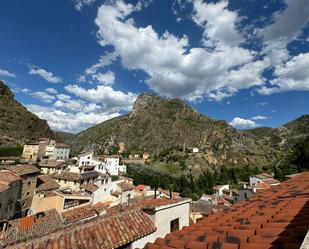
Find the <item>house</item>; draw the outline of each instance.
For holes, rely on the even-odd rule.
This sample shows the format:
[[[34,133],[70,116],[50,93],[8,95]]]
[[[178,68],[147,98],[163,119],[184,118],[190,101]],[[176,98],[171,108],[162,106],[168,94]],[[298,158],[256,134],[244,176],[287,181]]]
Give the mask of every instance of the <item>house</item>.
[[[61,172],[68,171],[68,168],[69,164],[63,161],[52,160],[44,159],[39,163],[41,173],[46,174],[63,173]]]
[[[221,196],[223,194],[223,190],[227,189],[227,190],[229,189],[229,185],[217,185],[213,187],[214,195],[219,196]]]
[[[36,187],[37,181],[37,177],[40,172],[40,170],[34,166],[29,164],[19,164],[21,165],[16,165],[8,166],[5,168],[16,174],[22,179],[21,188],[19,199],[16,211],[16,217],[21,217],[26,216],[28,211],[31,206],[32,201],[33,197]]]
[[[84,192],[78,191],[74,191],[70,189],[56,189],[58,190],[44,191],[40,191],[34,195],[32,204],[31,209],[31,213],[43,212],[54,208],[59,212],[63,212],[64,210],[68,210],[85,205],[90,204],[92,200],[91,196]]]
[[[97,183],[100,184],[101,180],[105,179],[103,174],[102,176],[99,172],[94,171],[90,171],[81,173],[68,172],[64,171],[66,172],[52,174],[51,177],[59,184],[61,188],[70,188],[70,189],[79,191],[80,190],[82,185],[93,184]]]
[[[142,156],[142,157],[144,160],[148,160],[150,157],[149,153],[145,152],[144,152]]]
[[[78,157],[78,166],[93,165],[100,164],[101,162],[94,160],[94,158],[93,151],[89,151],[81,153]]]
[[[120,165],[120,159],[121,157],[117,155],[113,155],[109,156],[105,155],[103,156],[99,156],[98,159],[104,163],[100,164],[102,165],[97,165],[95,169],[96,170],[98,171],[103,170],[104,173],[104,170],[108,173],[113,176],[119,175],[121,173],[126,173],[126,167],[124,164]],[[102,168],[103,169],[98,168],[101,166]]]
[[[194,153],[198,153],[199,151],[199,149],[197,148],[193,148],[192,151]]]
[[[27,159],[31,161],[36,161],[38,160],[39,148],[39,144],[37,143],[29,143],[24,145],[22,154],[22,158]]]
[[[18,201],[19,193],[20,195],[21,182],[21,178],[16,174],[8,170],[0,170],[0,220],[9,219],[13,217],[15,212],[15,208]]]
[[[60,186],[56,181],[52,179],[50,175],[46,174],[41,174],[43,175],[38,175],[37,179],[37,183],[35,191],[36,194],[40,194],[45,192],[48,191],[55,190],[60,188]]]
[[[251,186],[255,186],[260,183],[270,184],[268,185],[272,186],[275,186],[280,184],[280,181],[279,181],[275,179],[270,175],[266,173],[261,173],[263,174],[260,174],[252,176],[249,177],[249,181]]]
[[[309,171],[289,180],[253,196],[249,200],[239,202],[228,209],[212,213],[197,223],[171,233],[156,239],[153,243],[147,243],[144,249],[163,248],[172,248],[176,247],[195,249],[199,249],[203,248],[214,249],[218,248],[235,249],[290,248],[305,248],[309,246],[304,240],[309,229],[308,207]]]
[[[70,151],[70,146],[67,145],[62,143],[57,143],[53,144],[50,144],[46,146],[46,148],[45,157],[51,160],[65,160],[69,159]]]
[[[157,238],[161,237],[161,238],[165,237],[168,233],[173,232],[182,228],[189,225],[190,205],[191,199],[183,198],[171,199],[163,198],[157,199],[149,198],[145,198],[140,200],[132,200],[132,205],[140,206],[143,211],[148,214],[153,222],[154,226],[157,228],[156,231],[140,240],[133,243],[132,248],[141,248],[145,246],[149,242],[154,242]],[[134,201],[138,203],[134,204]]]
[[[114,190],[115,188],[113,182],[112,184],[112,179],[110,175],[108,174],[100,174],[100,180],[96,181],[92,184],[84,184],[79,187],[92,197],[92,204],[95,204],[104,200],[108,201],[112,201],[110,198],[111,194]]]

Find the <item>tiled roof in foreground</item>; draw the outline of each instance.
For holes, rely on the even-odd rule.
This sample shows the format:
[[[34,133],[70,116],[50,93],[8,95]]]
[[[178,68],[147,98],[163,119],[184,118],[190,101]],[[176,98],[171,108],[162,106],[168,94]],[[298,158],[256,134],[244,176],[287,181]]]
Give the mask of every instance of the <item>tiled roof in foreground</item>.
[[[79,248],[88,249],[108,249],[117,248],[148,235],[156,231],[156,229],[150,217],[144,212],[139,209],[135,209],[127,212],[118,213],[116,216],[106,217],[98,217],[78,223],[73,224],[48,235],[21,243],[7,248],[22,249],[74,249]]]
[[[208,217],[197,223],[176,231],[165,236],[165,238],[159,238],[153,243],[148,243],[145,248],[148,249],[171,249],[176,248],[199,249],[295,249],[300,247],[305,236],[309,228],[309,172],[299,175],[275,187],[252,196],[249,200],[240,202],[235,205],[230,207],[229,210],[223,211],[209,215]]]

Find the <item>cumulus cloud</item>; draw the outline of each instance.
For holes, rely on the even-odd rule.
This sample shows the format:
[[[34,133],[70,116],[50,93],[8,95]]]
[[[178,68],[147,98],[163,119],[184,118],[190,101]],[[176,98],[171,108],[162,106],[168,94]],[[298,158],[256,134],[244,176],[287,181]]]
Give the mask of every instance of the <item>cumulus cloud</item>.
[[[94,3],[96,1],[94,0],[75,0],[75,2],[74,0],[75,4],[74,6],[77,11],[81,11],[84,6],[88,6]]]
[[[33,66],[31,66],[29,72],[27,72],[31,75],[37,75],[41,77],[47,81],[47,82],[54,83],[61,83],[62,81],[62,79],[61,78],[56,76],[52,73],[45,70],[45,69]]]
[[[54,96],[47,93],[47,92],[42,91],[39,91],[35,92],[31,92],[30,95],[37,99],[38,99],[45,103],[52,103],[55,98]]]
[[[109,71],[105,73],[101,73],[95,74],[92,76],[93,79],[98,81],[100,84],[105,85],[113,85],[113,84],[115,80],[115,74],[113,72]]]
[[[253,128],[257,126],[257,124],[253,121],[249,119],[245,119],[237,117],[235,117],[229,124],[234,127],[239,128]]]
[[[269,95],[275,93],[289,91],[302,90],[309,91],[309,73],[308,69],[309,65],[309,53],[301,53],[285,63],[284,65],[279,66],[275,68],[274,74],[276,78],[270,81],[272,87],[267,87],[265,86],[259,89],[258,88],[258,92],[263,95]]]
[[[120,115],[119,113],[96,113],[92,112],[88,113],[80,111],[76,113],[72,113],[65,111],[52,107],[47,107],[35,105],[26,105],[27,109],[34,113],[39,117],[48,121],[48,123],[53,130],[65,131],[70,132],[75,132],[73,133],[79,132],[89,127],[100,123],[106,120],[116,117]]]
[[[220,1],[216,3],[208,3],[201,0],[196,0],[192,2],[194,11],[192,17],[194,21],[205,29],[203,36],[204,36],[204,44],[212,46],[218,43],[222,43],[232,45],[238,45],[245,40],[244,39],[243,35],[238,31],[236,26],[240,19],[237,13],[227,9],[228,5],[228,1],[226,0]]]
[[[252,120],[264,120],[268,119],[268,117],[260,115],[255,116],[251,117]]]
[[[54,88],[47,88],[45,91],[51,94],[55,94],[54,95],[58,94],[58,91]]]
[[[85,74],[87,75],[91,75],[96,73],[99,68],[103,68],[109,65],[116,60],[118,56],[116,52],[108,52],[106,53],[100,57],[98,62],[93,65],[85,70]]]
[[[124,67],[128,69],[140,69],[144,71],[150,76],[146,82],[150,88],[164,96],[171,97],[181,97],[191,100],[203,98],[204,96],[213,97],[218,99],[217,95],[228,96],[235,93],[239,90],[253,86],[260,85],[264,83],[261,73],[268,65],[268,60],[258,61],[254,61],[255,53],[249,50],[236,45],[242,40],[242,36],[238,32],[236,28],[237,16],[226,9],[226,2],[219,2],[215,7],[222,10],[228,16],[228,20],[234,23],[228,28],[234,32],[230,37],[223,36],[224,31],[216,32],[214,30],[210,38],[221,43],[212,51],[198,47],[190,49],[187,36],[177,37],[167,31],[160,36],[151,26],[141,27],[136,26],[131,15],[137,8],[131,4],[126,4],[122,1],[115,1],[110,4],[103,4],[99,9],[97,17],[95,21],[99,29],[98,34],[100,40],[100,44],[104,46],[112,45],[119,56]],[[219,11],[215,9],[213,14],[213,18],[220,23]],[[199,19],[202,24],[202,14],[199,14]],[[251,65],[253,69],[248,73],[248,69]]]
[[[16,75],[12,73],[9,72],[9,71],[2,69],[0,69],[0,77],[16,77]]]
[[[88,89],[83,88],[77,85],[69,85],[64,88],[69,92],[75,95],[75,96],[90,102],[98,104],[101,104],[103,109],[110,110],[131,110],[133,104],[137,97],[137,95],[131,92],[125,93],[121,91],[114,90],[111,86],[98,85],[96,88]]]

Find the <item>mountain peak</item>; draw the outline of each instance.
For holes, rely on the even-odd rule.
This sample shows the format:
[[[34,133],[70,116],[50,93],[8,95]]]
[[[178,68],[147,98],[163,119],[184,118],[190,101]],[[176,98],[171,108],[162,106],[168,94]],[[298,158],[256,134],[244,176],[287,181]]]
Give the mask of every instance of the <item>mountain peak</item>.
[[[5,85],[3,81],[0,80],[0,95],[1,97],[13,99],[14,97],[14,95],[9,88],[9,87]]]

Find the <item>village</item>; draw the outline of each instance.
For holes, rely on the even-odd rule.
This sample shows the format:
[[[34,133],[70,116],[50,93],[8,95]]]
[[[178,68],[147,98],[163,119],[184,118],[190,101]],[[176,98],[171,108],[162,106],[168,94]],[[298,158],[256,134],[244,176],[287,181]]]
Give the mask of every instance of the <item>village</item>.
[[[213,195],[205,194],[197,201],[193,201],[189,198],[183,198],[180,194],[169,189],[154,188],[148,185],[140,185],[134,186],[134,180],[128,177],[126,173],[127,168],[120,155],[94,155],[94,151],[86,151],[75,157],[70,158],[70,146],[45,138],[33,143],[24,145],[22,157],[1,157],[0,184],[0,214],[1,226],[0,239],[2,248],[15,248],[17,244],[26,243],[42,236],[47,236],[60,231],[73,228],[82,232],[87,223],[93,229],[103,229],[103,234],[112,234],[112,239],[104,239],[102,243],[106,243],[105,248],[141,248],[162,238],[173,232],[193,224],[197,224],[209,215],[227,211],[239,203],[243,203],[268,190],[280,187],[280,182],[267,173],[250,176],[247,182],[243,182],[242,188],[236,189],[228,185],[217,185],[213,187]],[[147,160],[148,156],[145,152],[143,159],[133,155],[131,159],[125,161]],[[292,175],[286,178],[288,179],[296,177]]]

